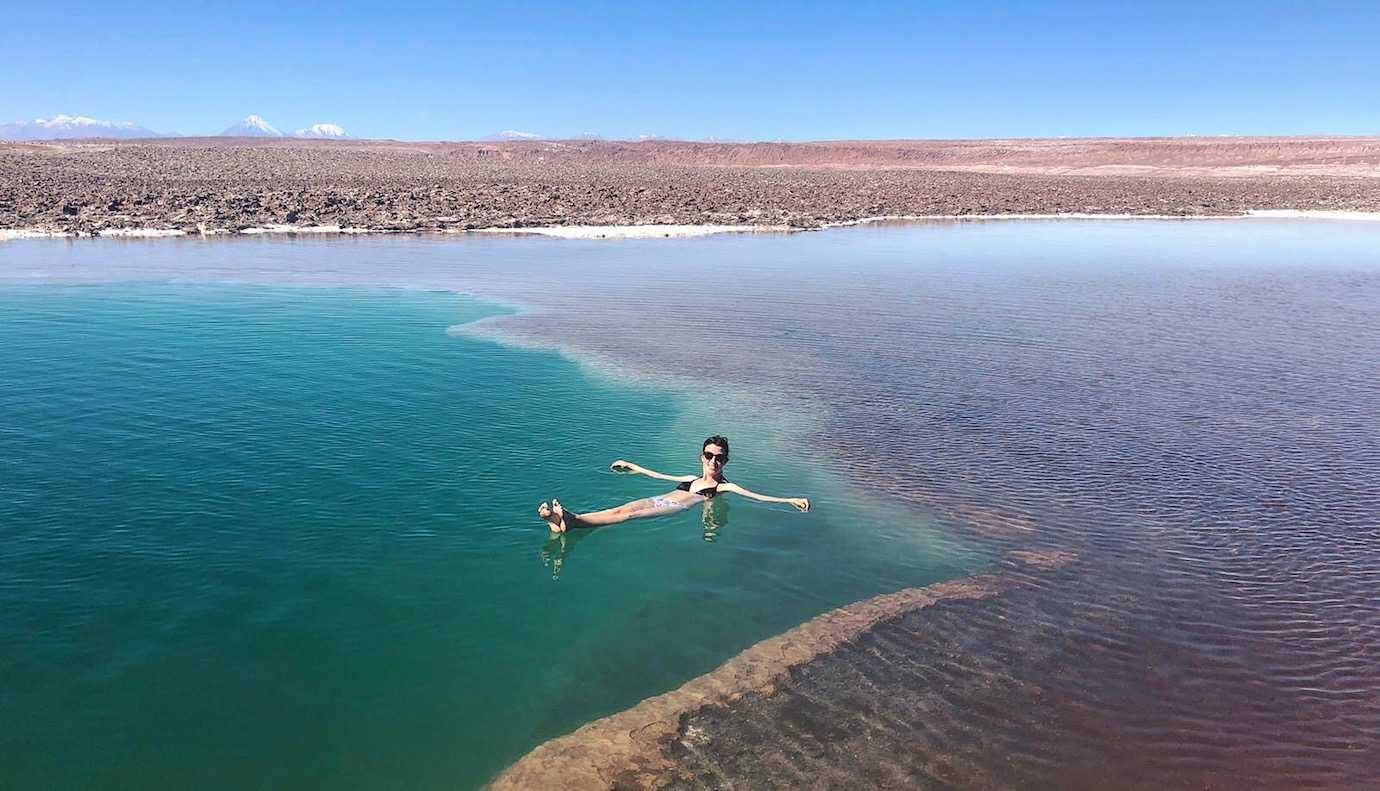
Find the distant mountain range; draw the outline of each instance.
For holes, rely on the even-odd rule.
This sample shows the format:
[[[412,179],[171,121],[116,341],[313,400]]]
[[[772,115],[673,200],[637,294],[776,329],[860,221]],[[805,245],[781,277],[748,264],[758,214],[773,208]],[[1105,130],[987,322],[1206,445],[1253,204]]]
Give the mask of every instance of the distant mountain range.
[[[160,133],[129,122],[110,122],[83,116],[72,116],[60,114],[49,119],[39,118],[32,121],[0,124],[0,139],[15,140],[40,140],[94,138],[117,138],[130,139],[175,136]]]
[[[252,114],[220,133],[220,136],[239,137],[288,137],[261,116]],[[309,127],[297,130],[290,136],[300,138],[331,139],[345,139],[350,137],[343,128],[333,123],[315,123]]]
[[[39,118],[32,121],[0,123],[0,140],[29,141],[92,138],[113,138],[128,139],[185,137],[181,134],[160,132],[129,122],[113,122],[89,117],[60,114],[49,118]],[[317,122],[289,133],[282,131],[259,114],[251,114],[215,135],[222,137],[322,139],[340,140],[352,138],[345,129],[335,123]],[[507,129],[479,139],[488,142],[508,142],[541,141],[553,139],[535,132]],[[572,139],[591,140],[604,140],[602,136],[592,133],[583,133]],[[640,139],[658,139],[644,136]]]
[[[533,141],[545,139],[541,135],[530,132],[514,130],[505,130],[486,137],[482,139],[487,142],[516,141]]]
[[[30,121],[0,124],[0,140],[30,141],[93,138],[113,138],[128,139],[178,137],[178,133],[161,133],[130,122],[113,122],[82,116],[60,114],[50,118],[40,118]],[[259,115],[252,114],[221,132],[219,136],[248,137],[289,137]],[[308,127],[297,130],[290,136],[300,138],[329,139],[345,139],[350,137],[341,126],[330,123],[316,123]]]

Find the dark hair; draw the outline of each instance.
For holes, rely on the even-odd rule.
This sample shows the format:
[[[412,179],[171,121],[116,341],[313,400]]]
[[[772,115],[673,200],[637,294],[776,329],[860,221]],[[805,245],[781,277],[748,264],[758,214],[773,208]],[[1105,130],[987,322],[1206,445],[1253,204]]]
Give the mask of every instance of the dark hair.
[[[706,438],[702,445],[702,449],[712,444],[720,446],[723,450],[726,462],[730,452],[729,442],[726,437],[719,435],[714,435]]]

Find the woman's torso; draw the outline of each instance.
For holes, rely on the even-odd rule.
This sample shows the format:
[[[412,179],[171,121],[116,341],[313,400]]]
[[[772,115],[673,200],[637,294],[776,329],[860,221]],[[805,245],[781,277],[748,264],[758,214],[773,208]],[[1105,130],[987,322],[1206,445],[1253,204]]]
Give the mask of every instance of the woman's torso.
[[[683,482],[677,486],[677,491],[699,496],[710,499],[716,496],[718,492],[718,487],[727,482],[726,479],[715,481],[711,480],[706,483],[705,479],[701,478],[693,479],[695,480]]]

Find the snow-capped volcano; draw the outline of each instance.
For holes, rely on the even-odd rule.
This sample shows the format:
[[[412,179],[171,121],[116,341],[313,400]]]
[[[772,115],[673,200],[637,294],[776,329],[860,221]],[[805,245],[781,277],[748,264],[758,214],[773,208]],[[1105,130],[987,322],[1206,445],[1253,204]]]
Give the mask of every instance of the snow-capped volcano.
[[[281,137],[285,135],[259,115],[252,114],[221,132],[220,136],[245,137]]]
[[[294,136],[300,138],[344,139],[349,137],[345,130],[338,125],[329,123],[316,123],[308,128],[295,130]]]
[[[39,118],[32,121],[0,124],[0,139],[27,140],[97,138],[149,138],[165,136],[130,122],[111,122],[88,117],[60,114],[49,119]]]

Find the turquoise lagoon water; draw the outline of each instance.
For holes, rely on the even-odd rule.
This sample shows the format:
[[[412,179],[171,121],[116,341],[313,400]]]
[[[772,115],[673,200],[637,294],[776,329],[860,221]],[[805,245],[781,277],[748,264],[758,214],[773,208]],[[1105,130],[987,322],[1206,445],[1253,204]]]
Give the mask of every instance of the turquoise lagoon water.
[[[863,500],[825,475],[826,460],[793,458],[777,432],[784,417],[724,413],[733,393],[707,385],[706,397],[596,375],[556,353],[507,346],[448,329],[509,310],[444,291],[177,283],[0,285],[0,678],[0,786],[12,788],[429,788],[474,787],[539,742],[683,683],[750,645],[833,607],[874,594],[960,575],[983,560],[928,528],[922,517]],[[729,476],[770,493],[812,496],[812,514],[726,498],[677,516],[552,538],[533,510],[552,494],[579,511],[665,491],[659,482],[606,470],[617,456],[675,473],[694,471],[701,437],[726,429],[735,445]],[[89,247],[79,255],[118,263],[188,249],[153,245]],[[73,248],[33,246],[26,255],[61,258]]]
[[[1245,220],[1103,221],[936,223],[787,235],[620,242],[436,237],[21,241],[0,244],[0,788],[474,787],[535,744],[711,669],[740,649],[845,601],[980,569],[1012,547],[1074,552],[1078,562],[985,602],[925,609],[814,665],[754,713],[687,721],[702,737],[688,771],[723,770],[748,783],[834,774],[1011,787],[1371,788],[1380,752],[1380,538],[1375,470],[1380,468],[1380,230],[1372,223]],[[817,504],[811,515],[743,501],[553,541],[532,512],[553,493],[578,510],[664,491],[658,483],[605,471],[618,455],[671,471],[694,470],[699,439],[721,430],[734,440],[729,476],[771,493],[807,493]]]

